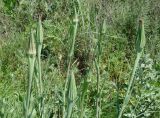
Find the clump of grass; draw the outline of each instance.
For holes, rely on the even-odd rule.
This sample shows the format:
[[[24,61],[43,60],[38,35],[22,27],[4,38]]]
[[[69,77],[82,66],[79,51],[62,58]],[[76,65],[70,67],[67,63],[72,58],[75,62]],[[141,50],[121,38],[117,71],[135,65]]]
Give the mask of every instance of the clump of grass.
[[[146,41],[145,36],[144,25],[144,21],[141,19],[139,22],[138,32],[136,42],[136,47],[135,45],[136,49],[137,55],[135,62],[135,63],[132,74],[131,79],[129,83],[129,84],[125,98],[123,102],[123,104],[120,112],[118,118],[121,118],[123,114],[123,112],[129,101],[131,96],[132,90],[134,83],[135,76],[137,69],[138,68],[140,59],[143,53],[144,48]]]

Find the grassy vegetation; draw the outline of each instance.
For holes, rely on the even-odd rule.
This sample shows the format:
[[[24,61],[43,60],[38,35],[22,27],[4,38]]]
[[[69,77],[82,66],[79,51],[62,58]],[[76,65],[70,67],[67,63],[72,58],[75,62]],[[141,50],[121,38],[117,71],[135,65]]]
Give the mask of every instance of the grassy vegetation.
[[[30,1],[24,0],[1,0],[0,3],[0,118],[89,118],[160,118],[160,112],[160,51],[160,4],[159,0],[95,0],[34,0]]]

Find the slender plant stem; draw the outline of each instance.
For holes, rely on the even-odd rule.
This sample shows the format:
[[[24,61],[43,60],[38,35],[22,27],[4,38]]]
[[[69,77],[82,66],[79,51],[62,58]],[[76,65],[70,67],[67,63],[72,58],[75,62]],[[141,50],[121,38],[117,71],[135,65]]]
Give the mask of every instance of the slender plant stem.
[[[96,60],[95,59],[95,64],[97,76],[97,93],[96,106],[96,118],[100,118],[100,110],[99,112],[100,108],[100,102],[99,89],[99,85],[100,75],[99,66]]]
[[[29,77],[28,78],[28,82],[27,95],[26,108],[26,112],[25,117],[28,118],[29,114],[30,101],[31,95],[32,79],[33,78],[34,66],[35,58],[34,57],[32,58],[29,57],[29,69],[28,73],[29,71],[28,75]]]
[[[134,67],[131,78],[127,91],[125,98],[123,102],[122,108],[119,114],[118,118],[121,118],[124,110],[129,101],[129,100],[131,96],[131,89],[134,83],[134,80],[137,68],[139,64],[139,61],[141,57],[142,53],[137,53],[137,58],[136,58]]]

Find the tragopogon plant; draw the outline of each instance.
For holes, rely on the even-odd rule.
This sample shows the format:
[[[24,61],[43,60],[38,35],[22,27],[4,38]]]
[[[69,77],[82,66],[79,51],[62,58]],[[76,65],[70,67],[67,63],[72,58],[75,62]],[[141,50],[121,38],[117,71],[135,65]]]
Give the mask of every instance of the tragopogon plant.
[[[24,109],[25,109],[25,118],[28,118],[32,116],[32,109],[30,104],[32,103],[30,103],[31,99],[31,92],[32,82],[34,70],[34,65],[36,57],[36,48],[34,36],[34,32],[32,30],[31,32],[31,36],[29,42],[28,57],[29,68],[28,75],[28,81],[27,85],[28,83],[27,88],[28,86],[27,91],[27,97],[26,97]]]
[[[42,80],[41,63],[41,52],[43,40],[43,33],[41,20],[40,17],[37,25],[36,34],[32,31],[31,32],[31,37],[29,41],[29,45],[28,56],[29,63],[28,80],[27,97],[25,103],[24,110],[25,108],[25,118],[29,118],[32,117],[32,113],[34,108],[31,107],[31,93],[32,83],[34,72],[35,74],[35,76],[34,76],[36,80],[38,91],[38,112],[40,118],[43,118],[44,101],[43,98],[43,87]]]
[[[132,88],[134,84],[135,75],[138,67],[139,66],[139,62],[141,57],[143,53],[144,48],[146,40],[145,37],[144,25],[144,21],[141,19],[139,22],[138,35],[137,33],[136,47],[135,45],[136,49],[137,55],[135,62],[135,63],[132,74],[131,79],[129,83],[129,84],[125,98],[123,102],[123,104],[120,112],[118,118],[121,118],[124,110],[125,110],[125,108],[129,101],[131,96]]]
[[[38,93],[40,99],[39,104],[39,109],[40,117],[43,118],[43,109],[44,105],[43,94],[43,87],[42,76],[41,61],[41,54],[43,39],[43,29],[41,19],[40,17],[39,20],[37,24],[36,35],[36,43],[37,51],[36,70],[37,70],[35,74],[36,76],[37,83]]]
[[[71,117],[72,109],[74,102],[73,102],[75,100],[71,99],[72,100],[72,103],[68,98],[67,105],[68,106],[66,111],[65,107],[66,103],[66,93],[67,89],[69,92],[69,93],[73,93],[71,94],[67,94],[69,95],[67,97],[70,98],[71,96],[75,96],[76,95],[72,95],[75,94],[75,90],[73,90],[77,88],[72,86],[76,85],[75,84],[75,82],[73,74],[71,65],[73,56],[74,54],[74,49],[76,36],[77,32],[78,22],[78,15],[76,9],[75,10],[75,18],[73,19],[73,23],[72,25],[74,26],[71,26],[71,38],[72,42],[71,43],[71,47],[68,58],[68,63],[67,78],[65,83],[65,87],[63,93],[63,105],[64,103],[63,110],[63,117],[69,118]],[[71,80],[70,78],[71,76]]]

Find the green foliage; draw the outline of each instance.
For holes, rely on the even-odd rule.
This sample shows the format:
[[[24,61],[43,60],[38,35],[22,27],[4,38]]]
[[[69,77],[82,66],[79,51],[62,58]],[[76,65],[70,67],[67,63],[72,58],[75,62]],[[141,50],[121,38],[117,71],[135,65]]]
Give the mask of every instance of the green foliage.
[[[24,103],[26,96],[27,86],[29,92],[28,96],[29,104],[27,114],[32,114],[33,117],[38,118],[66,117],[81,118],[85,117],[90,118],[98,117],[107,118],[114,118],[119,116],[121,110],[121,116],[125,118],[139,117],[144,118],[158,118],[160,115],[160,95],[159,91],[160,85],[159,81],[160,61],[159,54],[160,46],[160,12],[159,14],[160,6],[159,0],[82,0],[1,0],[0,3],[0,87],[0,117],[5,118],[21,118],[24,114]],[[30,35],[30,29],[34,29],[38,32],[32,31],[36,44],[36,53],[34,68],[32,87],[29,87],[27,72],[29,67],[27,55],[28,40]],[[41,59],[42,54],[47,50],[47,56]],[[144,24],[138,23],[141,18],[144,20]],[[36,24],[40,17],[41,19],[38,25]],[[134,81],[129,83],[131,77]],[[135,62],[136,52],[138,57]],[[125,94],[128,88],[128,95]],[[123,109],[123,102],[126,103]],[[135,68],[131,67],[135,63]],[[125,101],[125,95],[127,96]],[[28,115],[26,117],[32,117]],[[32,54],[30,61],[33,56]]]

